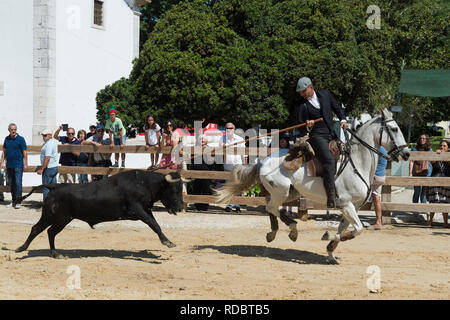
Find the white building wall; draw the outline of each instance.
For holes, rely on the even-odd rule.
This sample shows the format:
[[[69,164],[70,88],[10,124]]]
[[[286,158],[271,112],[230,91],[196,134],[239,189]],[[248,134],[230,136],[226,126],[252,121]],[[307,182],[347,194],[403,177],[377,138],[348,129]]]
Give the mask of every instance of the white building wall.
[[[83,129],[87,130],[90,123],[96,122],[96,95],[99,90],[123,77],[128,77],[132,67],[132,61],[134,57],[134,23],[135,15],[124,1],[114,0],[104,0],[104,29],[93,28],[93,0],[58,0],[56,6],[56,50],[57,54],[56,65],[56,103],[57,107],[55,128],[58,124],[67,123],[76,130]]]
[[[18,129],[18,133],[26,138],[27,143],[31,144],[31,137],[33,121],[33,1],[0,0],[0,84],[3,88],[0,93],[0,144],[2,144],[4,139],[9,133],[7,129],[9,123],[13,122],[17,124]]]

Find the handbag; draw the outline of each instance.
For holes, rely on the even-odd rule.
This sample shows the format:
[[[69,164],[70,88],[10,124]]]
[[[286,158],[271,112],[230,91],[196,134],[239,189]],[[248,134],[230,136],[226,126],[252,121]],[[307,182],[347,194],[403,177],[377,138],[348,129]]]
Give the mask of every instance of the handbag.
[[[426,176],[428,175],[429,167],[429,162],[427,161],[415,161],[414,164],[416,176]]]

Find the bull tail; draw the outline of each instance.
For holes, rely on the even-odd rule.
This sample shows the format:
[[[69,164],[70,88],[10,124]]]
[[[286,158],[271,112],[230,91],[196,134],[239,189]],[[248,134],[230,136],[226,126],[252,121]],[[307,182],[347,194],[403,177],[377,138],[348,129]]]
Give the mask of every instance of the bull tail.
[[[42,191],[44,187],[45,188],[52,190],[59,186],[56,184],[44,184],[42,185],[33,187],[29,193],[27,195],[16,198],[13,204],[14,206],[18,203],[20,203],[27,198],[32,194],[37,191]]]
[[[253,165],[238,165],[234,167],[231,172],[232,177],[231,181],[227,182],[224,187],[217,191],[217,199],[218,203],[229,203],[233,195],[240,194],[247,190],[258,182],[259,169],[261,165],[260,163]]]

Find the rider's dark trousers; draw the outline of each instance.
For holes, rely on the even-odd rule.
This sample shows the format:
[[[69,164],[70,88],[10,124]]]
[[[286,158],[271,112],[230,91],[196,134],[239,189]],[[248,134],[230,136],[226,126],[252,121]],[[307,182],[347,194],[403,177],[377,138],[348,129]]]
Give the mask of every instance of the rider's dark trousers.
[[[328,200],[334,200],[335,196],[334,175],[335,177],[335,160],[332,154],[329,149],[329,144],[333,137],[329,134],[315,134],[309,138],[309,142],[313,148],[317,157],[319,161],[323,167],[323,178],[324,186],[326,190]]]

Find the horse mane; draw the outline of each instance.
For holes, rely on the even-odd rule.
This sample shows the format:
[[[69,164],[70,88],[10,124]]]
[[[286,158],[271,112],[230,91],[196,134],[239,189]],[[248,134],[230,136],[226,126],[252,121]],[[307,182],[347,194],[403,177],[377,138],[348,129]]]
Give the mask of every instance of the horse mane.
[[[377,115],[365,123],[356,130],[356,133],[360,133],[362,132],[368,127],[374,123],[378,120],[381,120],[381,115]]]

